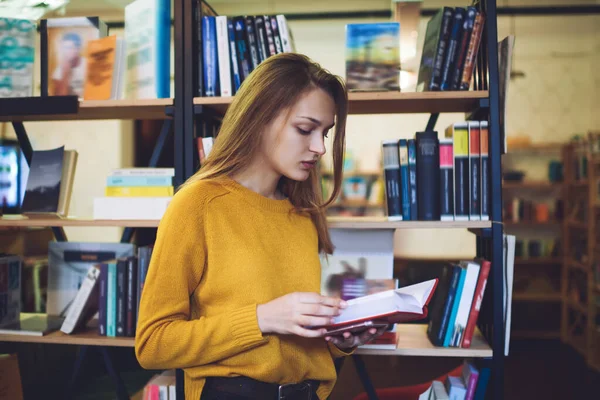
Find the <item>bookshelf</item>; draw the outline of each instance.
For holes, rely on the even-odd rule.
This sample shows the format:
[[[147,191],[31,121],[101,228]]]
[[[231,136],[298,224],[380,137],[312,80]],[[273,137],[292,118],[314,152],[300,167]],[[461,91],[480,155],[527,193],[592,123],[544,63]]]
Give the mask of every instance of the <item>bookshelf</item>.
[[[566,247],[569,251],[564,260],[562,282],[562,303],[561,340],[572,347],[582,355],[589,367],[600,372],[600,358],[598,354],[600,347],[600,286],[598,264],[600,260],[600,253],[597,221],[600,216],[598,206],[598,181],[600,177],[600,166],[597,162],[599,152],[598,143],[600,133],[589,133],[563,147],[563,162],[565,166],[565,178],[571,188],[577,189],[567,191],[565,198],[565,214],[567,218],[563,226]],[[584,246],[577,244],[583,240]]]
[[[21,216],[15,217],[4,216],[0,218],[0,227],[71,227],[75,226],[80,227],[124,227],[147,228],[153,228],[158,227],[159,220],[101,220],[77,218],[56,218],[40,219],[42,218],[29,219]]]
[[[75,345],[92,346],[127,347],[134,347],[134,338],[128,337],[109,337],[98,335],[96,327],[91,328],[87,328],[77,333],[71,334],[65,334],[60,331],[56,331],[43,336],[32,336],[9,334],[0,334],[0,342],[34,343],[47,344]]]

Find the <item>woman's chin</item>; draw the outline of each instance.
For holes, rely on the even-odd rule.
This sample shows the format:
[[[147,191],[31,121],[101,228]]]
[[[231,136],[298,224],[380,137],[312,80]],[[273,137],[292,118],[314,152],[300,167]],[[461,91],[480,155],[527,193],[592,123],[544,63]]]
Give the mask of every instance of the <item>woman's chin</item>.
[[[292,171],[293,172],[282,174],[287,178],[291,180],[298,181],[304,181],[308,179],[310,175],[310,170],[298,169],[300,170]]]

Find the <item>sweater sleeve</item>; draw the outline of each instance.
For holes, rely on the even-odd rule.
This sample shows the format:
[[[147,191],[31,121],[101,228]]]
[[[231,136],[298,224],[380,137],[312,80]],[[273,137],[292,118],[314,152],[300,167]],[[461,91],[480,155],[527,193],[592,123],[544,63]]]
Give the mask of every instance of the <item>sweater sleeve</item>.
[[[175,195],[159,225],[157,236],[140,303],[135,346],[136,357],[144,369],[163,369],[184,368],[209,364],[232,356],[267,342],[258,326],[255,303],[220,315],[191,319],[190,297],[200,282],[206,261],[205,218],[207,203],[205,191],[189,185]]]
[[[355,352],[356,348],[357,347],[351,347],[353,348],[347,350],[343,350],[339,348],[335,345],[330,342],[328,342],[328,347],[331,354],[334,359],[351,355]]]

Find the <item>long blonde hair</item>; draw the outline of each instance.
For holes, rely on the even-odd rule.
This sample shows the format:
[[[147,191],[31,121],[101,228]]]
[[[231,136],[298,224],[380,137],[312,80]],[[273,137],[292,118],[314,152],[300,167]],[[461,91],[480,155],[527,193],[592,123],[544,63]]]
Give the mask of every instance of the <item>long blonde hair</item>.
[[[289,199],[297,212],[309,213],[318,233],[319,250],[329,254],[333,253],[333,246],[328,232],[325,207],[332,203],[340,192],[345,144],[345,130],[347,114],[348,98],[345,84],[341,78],[332,74],[305,56],[297,53],[281,53],[265,60],[246,78],[234,98],[225,115],[217,138],[210,153],[201,169],[188,179],[184,185],[200,180],[235,174],[249,166],[260,148],[260,137],[265,127],[283,112],[290,109],[302,95],[315,88],[322,89],[334,99],[336,111],[332,153],[333,161],[334,187],[330,198],[324,201],[321,190],[320,175],[317,169],[312,169],[306,181],[294,181],[282,176],[279,187]]]

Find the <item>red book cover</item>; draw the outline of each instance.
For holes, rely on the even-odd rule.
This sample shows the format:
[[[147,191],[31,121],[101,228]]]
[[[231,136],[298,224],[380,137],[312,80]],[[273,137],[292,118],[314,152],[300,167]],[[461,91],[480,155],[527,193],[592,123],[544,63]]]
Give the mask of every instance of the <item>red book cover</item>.
[[[469,317],[465,331],[463,336],[463,340],[460,347],[465,348],[470,348],[471,343],[482,302],[491,266],[490,261],[480,259],[481,267],[479,276],[475,292],[475,296],[471,308]]]

